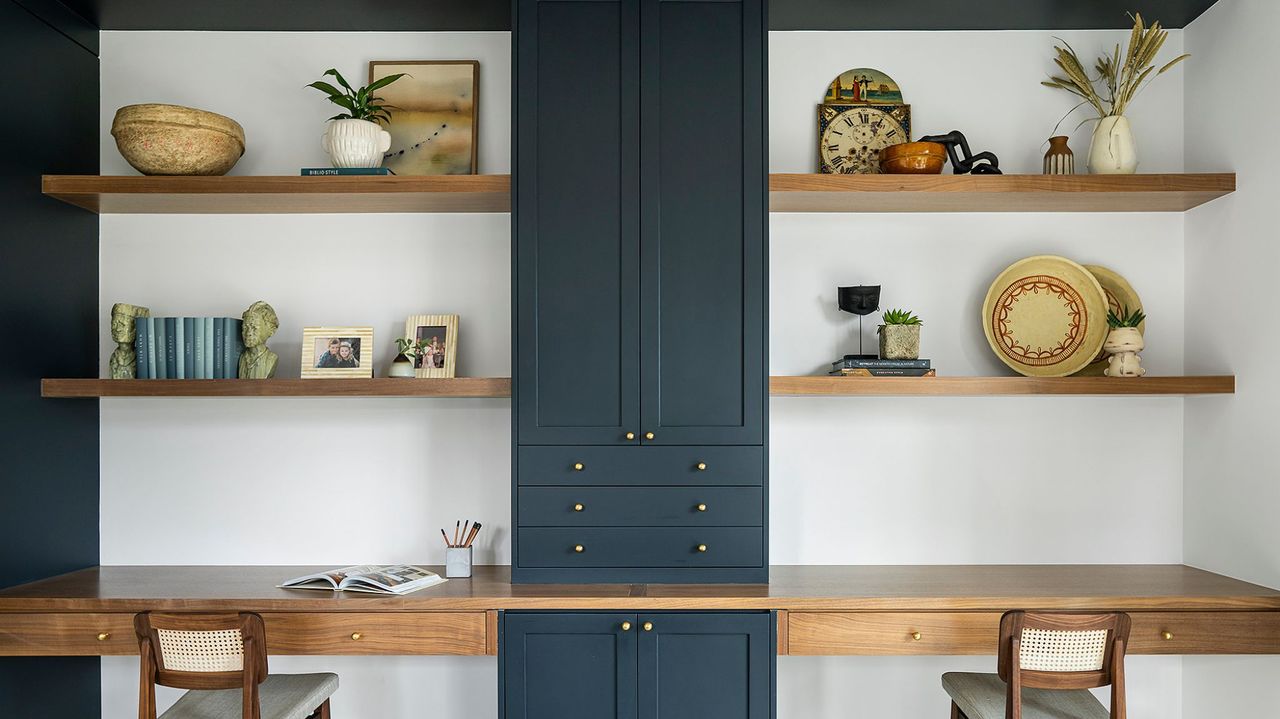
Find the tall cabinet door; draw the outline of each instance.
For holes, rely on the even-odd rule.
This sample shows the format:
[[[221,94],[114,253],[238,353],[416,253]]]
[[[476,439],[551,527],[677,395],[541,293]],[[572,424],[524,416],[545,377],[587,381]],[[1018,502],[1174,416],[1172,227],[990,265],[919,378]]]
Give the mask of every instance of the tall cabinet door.
[[[636,631],[634,614],[523,614],[507,612],[505,616],[502,650],[503,719],[637,719]],[[622,630],[624,621],[631,630]]]
[[[626,432],[639,433],[639,146],[639,0],[517,0],[515,7],[515,96],[513,221],[516,285],[513,298],[516,321],[514,356],[518,443],[523,444],[636,444],[625,439]]]
[[[639,635],[639,719],[770,719],[774,711],[774,651],[770,614],[643,614],[638,617],[642,627],[650,627]]]
[[[763,0],[642,0],[641,17],[641,199],[641,319],[642,425],[647,442],[658,444],[762,444],[766,393],[766,275],[767,185],[765,123],[765,26]]]

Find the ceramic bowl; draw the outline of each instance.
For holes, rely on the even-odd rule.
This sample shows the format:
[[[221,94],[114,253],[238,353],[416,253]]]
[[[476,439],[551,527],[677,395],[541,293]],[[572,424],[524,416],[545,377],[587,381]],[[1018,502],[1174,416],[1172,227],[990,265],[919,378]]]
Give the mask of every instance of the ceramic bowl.
[[[943,144],[926,142],[914,142],[889,146],[880,151],[880,165],[882,173],[891,174],[940,174],[947,160],[946,148]]]
[[[235,121],[219,114],[192,108],[163,104],[141,104],[121,107],[114,117],[111,131],[121,155],[137,170],[145,175],[225,175],[245,152],[245,138],[243,128]]]

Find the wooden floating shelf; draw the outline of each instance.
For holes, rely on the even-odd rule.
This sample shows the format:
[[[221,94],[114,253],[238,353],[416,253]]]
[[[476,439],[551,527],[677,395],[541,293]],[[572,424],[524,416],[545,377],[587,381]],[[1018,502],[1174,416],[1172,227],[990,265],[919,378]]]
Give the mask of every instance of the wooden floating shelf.
[[[511,396],[511,378],[468,378],[445,379],[410,379],[390,378],[354,379],[184,380],[43,379],[41,385],[42,396],[48,398],[135,397],[379,397],[504,398]]]
[[[1147,377],[1134,379],[1099,377],[1032,378],[1028,377],[938,377],[933,378],[802,376],[790,377],[776,376],[770,378],[770,394],[774,396],[999,396],[1022,395],[1096,395],[1119,396],[1230,394],[1235,392],[1235,376]]]
[[[1117,379],[1101,377],[1036,378],[997,377],[871,378],[818,376],[770,377],[770,394],[774,396],[936,396],[1097,395],[1120,396],[1234,394],[1234,376],[1168,377],[1147,377],[1139,379]],[[405,379],[370,379],[176,380],[42,379],[42,397],[52,398],[137,397],[371,397],[510,398],[511,380],[506,378]]]
[[[97,213],[120,214],[425,213],[430,212],[485,213],[510,212],[510,175],[485,175],[410,177],[348,177],[252,176],[198,177],[78,176],[45,175],[42,184],[44,194]],[[778,174],[770,176],[770,210],[776,212],[1183,212],[1235,191],[1236,177],[1234,173],[1108,176],[1102,175],[1047,176],[1043,175],[966,176],[946,175],[917,176]]]

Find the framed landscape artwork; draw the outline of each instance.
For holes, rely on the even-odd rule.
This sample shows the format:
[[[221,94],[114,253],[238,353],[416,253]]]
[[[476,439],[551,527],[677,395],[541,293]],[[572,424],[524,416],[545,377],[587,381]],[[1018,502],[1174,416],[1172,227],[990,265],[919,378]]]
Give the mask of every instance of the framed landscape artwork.
[[[393,139],[382,165],[403,176],[477,174],[477,136],[478,60],[444,60],[439,61],[374,61],[370,63],[370,82],[398,73],[407,75],[376,92],[392,107],[390,123],[385,127]]]

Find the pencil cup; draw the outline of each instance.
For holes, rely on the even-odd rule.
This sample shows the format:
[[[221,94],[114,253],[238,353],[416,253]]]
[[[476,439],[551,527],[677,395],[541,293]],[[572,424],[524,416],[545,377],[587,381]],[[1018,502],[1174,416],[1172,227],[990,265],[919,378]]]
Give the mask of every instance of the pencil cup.
[[[470,578],[472,574],[472,547],[456,548],[446,548],[446,578]]]

